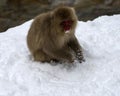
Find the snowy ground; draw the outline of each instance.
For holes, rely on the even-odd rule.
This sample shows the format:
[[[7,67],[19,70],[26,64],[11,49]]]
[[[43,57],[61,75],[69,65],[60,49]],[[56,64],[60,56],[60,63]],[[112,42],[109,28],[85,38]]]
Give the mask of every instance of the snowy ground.
[[[120,15],[115,15],[113,16],[103,16],[98,18],[93,21],[83,22],[79,22],[76,31],[76,35],[84,50],[84,54],[86,59],[86,62],[81,64],[76,61],[73,66],[68,66],[65,64],[50,65],[49,63],[44,64],[37,62],[32,61],[28,50],[26,44],[26,38],[27,32],[32,21],[30,21],[20,26],[13,28],[9,29],[8,31],[4,33],[0,33],[0,96],[120,96]]]

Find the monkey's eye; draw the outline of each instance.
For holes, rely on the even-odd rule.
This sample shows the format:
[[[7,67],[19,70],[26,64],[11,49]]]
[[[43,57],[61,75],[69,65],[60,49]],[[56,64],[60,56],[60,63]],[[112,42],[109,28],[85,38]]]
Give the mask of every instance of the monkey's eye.
[[[72,25],[73,21],[71,20],[65,20],[60,23],[61,26]]]

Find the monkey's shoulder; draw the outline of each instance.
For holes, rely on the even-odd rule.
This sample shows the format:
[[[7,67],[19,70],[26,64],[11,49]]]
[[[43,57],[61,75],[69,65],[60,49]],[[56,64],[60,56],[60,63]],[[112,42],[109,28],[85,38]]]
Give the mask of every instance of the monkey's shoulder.
[[[35,17],[34,22],[45,23],[50,23],[51,19],[51,13],[49,12],[45,12],[47,13],[43,13]]]

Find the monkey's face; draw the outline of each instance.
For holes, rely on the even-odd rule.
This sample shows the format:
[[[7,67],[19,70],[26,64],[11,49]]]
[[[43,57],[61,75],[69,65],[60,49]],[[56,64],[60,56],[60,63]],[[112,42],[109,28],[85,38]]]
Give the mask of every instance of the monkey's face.
[[[72,32],[71,30],[74,30],[76,26],[77,21],[77,17],[73,8],[67,7],[63,7],[61,8],[57,8],[59,9],[55,10],[54,15],[54,23],[55,21],[54,26],[55,24],[56,28],[60,30],[59,32],[65,33]]]
[[[61,22],[60,25],[66,33],[68,31],[72,28],[73,22],[73,20],[65,20]]]

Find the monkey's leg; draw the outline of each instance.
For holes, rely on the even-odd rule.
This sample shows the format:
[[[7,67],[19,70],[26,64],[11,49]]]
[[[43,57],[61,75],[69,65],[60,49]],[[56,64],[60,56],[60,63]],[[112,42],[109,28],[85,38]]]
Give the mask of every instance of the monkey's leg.
[[[77,37],[75,37],[71,39],[68,44],[72,50],[76,53],[76,56],[80,63],[83,61],[85,61],[82,51],[82,48],[78,42],[76,38]]]
[[[70,51],[65,49],[66,48],[64,48],[60,49],[50,50],[48,48],[47,53],[53,58],[54,58],[59,61],[65,61],[66,63],[66,61],[71,63],[75,61],[74,60],[73,56]]]
[[[48,55],[46,55],[42,50],[38,50],[34,52],[33,57],[34,55],[34,60],[37,61],[46,62],[50,62],[51,59],[50,59]]]
[[[73,56],[70,52],[66,51],[64,50],[66,49],[61,49],[63,50],[57,50],[53,52],[53,53],[56,58],[56,59],[61,60],[66,62],[66,61],[71,63],[75,61],[74,60]]]

